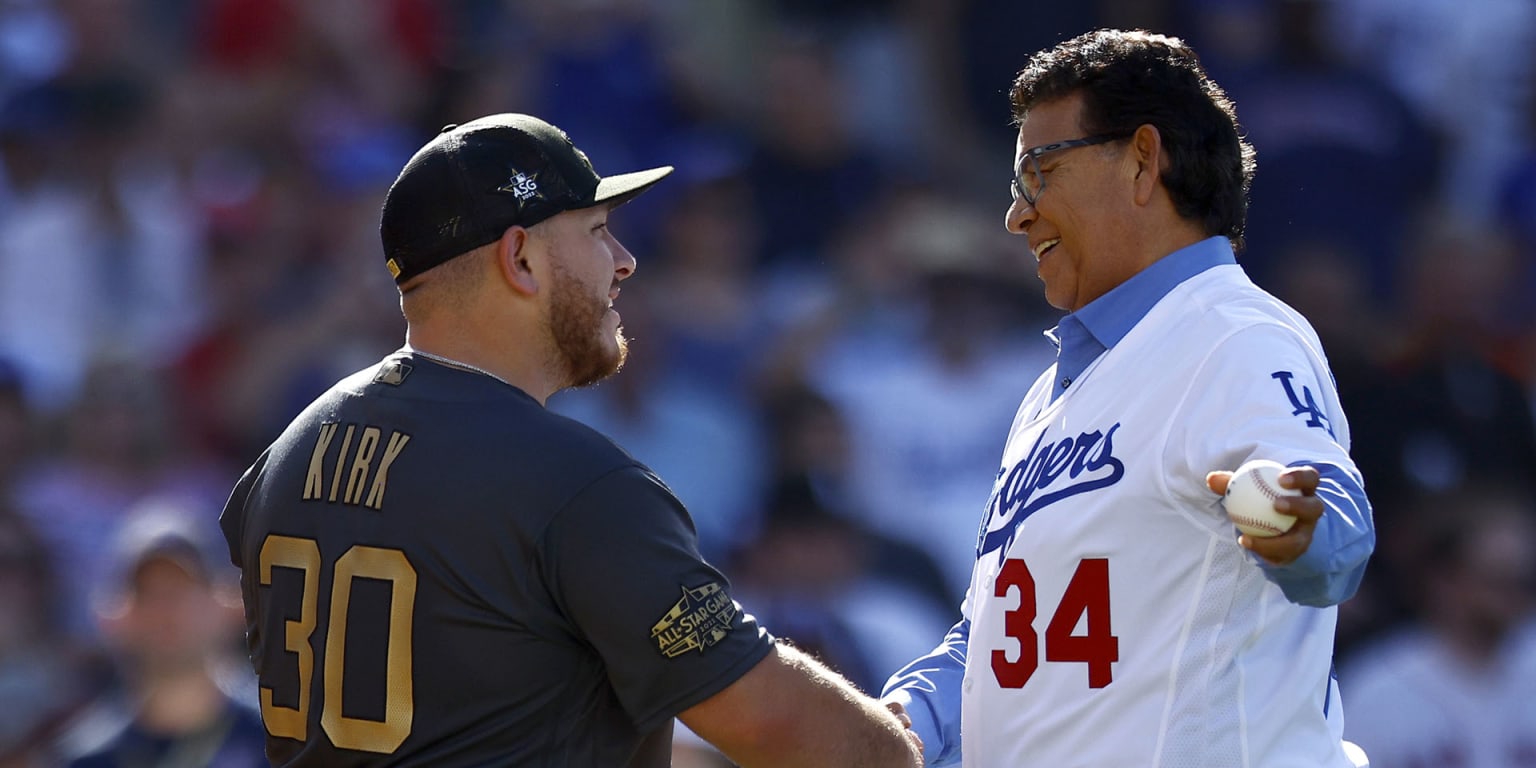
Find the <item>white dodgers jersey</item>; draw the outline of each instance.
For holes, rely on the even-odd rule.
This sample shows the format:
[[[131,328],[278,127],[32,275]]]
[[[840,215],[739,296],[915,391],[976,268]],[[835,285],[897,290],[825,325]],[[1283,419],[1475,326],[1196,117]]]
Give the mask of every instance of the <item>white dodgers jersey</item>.
[[[1292,604],[1236,540],[1237,533],[1203,480],[1209,470],[1233,470],[1249,458],[1336,463],[1352,471],[1346,425],[1319,341],[1305,319],[1252,284],[1238,266],[1229,264],[1208,269],[1178,285],[1054,401],[1050,397],[1054,366],[1035,383],[1016,416],[979,538],[977,562],[963,610],[971,623],[961,700],[962,760],[968,767],[1045,766],[1052,768],[1314,768],[1350,765],[1341,748],[1341,705],[1330,679],[1336,610]]]

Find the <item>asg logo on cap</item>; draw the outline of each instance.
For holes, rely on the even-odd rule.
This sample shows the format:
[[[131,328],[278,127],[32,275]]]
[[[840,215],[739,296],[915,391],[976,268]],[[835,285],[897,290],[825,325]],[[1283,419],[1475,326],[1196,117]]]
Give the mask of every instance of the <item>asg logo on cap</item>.
[[[501,192],[509,192],[515,195],[520,202],[525,202],[539,197],[540,195],[536,179],[528,174],[517,172],[502,186],[496,189]]]

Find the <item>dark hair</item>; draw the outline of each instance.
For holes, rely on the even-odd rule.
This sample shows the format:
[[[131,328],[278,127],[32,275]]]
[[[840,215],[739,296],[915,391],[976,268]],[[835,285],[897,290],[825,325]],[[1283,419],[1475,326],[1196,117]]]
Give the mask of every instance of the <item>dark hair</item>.
[[[1255,167],[1254,150],[1241,136],[1233,105],[1222,88],[1209,78],[1194,51],[1180,39],[1147,32],[1103,29],[1087,33],[1035,54],[1013,82],[1010,95],[1014,120],[1021,123],[1034,106],[1082,93],[1084,130],[1087,135],[1130,135],[1143,123],[1157,127],[1169,159],[1162,180],[1180,216],[1200,222],[1208,235],[1226,235],[1240,251],[1243,245],[1248,193]]]

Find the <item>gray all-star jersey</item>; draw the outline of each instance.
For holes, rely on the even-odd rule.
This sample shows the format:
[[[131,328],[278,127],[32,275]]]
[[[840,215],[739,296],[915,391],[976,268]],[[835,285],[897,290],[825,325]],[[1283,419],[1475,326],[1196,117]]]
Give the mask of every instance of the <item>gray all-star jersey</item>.
[[[340,382],[305,410],[241,478],[220,519],[234,564],[241,568],[249,651],[257,675],[269,758],[279,766],[664,766],[670,763],[671,718],[725,688],[767,655],[773,639],[731,599],[726,579],[700,557],[691,517],[660,479],[601,434],[547,409],[513,386],[402,351]]]

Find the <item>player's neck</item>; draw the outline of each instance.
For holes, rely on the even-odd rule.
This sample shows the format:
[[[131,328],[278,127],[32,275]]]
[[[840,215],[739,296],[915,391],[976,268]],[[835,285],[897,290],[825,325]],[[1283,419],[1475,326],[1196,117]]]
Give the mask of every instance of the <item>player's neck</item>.
[[[1145,235],[1145,247],[1143,252],[1146,257],[1146,266],[1170,254],[1204,240],[1208,237],[1197,224],[1181,218],[1163,219],[1159,226],[1152,227]]]
[[[411,324],[407,329],[406,338],[407,347],[439,362],[493,378],[523,391],[543,404],[556,388],[546,379],[543,366],[520,357],[528,351],[502,341],[493,344],[482,339],[476,334],[442,332],[428,325]]]

